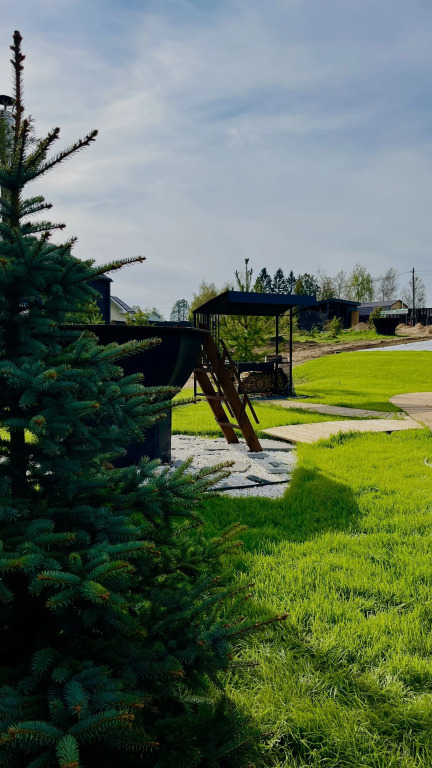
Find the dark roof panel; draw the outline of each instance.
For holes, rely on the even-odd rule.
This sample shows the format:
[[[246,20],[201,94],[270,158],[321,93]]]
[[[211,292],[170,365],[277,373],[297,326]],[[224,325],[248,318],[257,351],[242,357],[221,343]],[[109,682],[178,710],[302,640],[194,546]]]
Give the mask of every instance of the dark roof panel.
[[[393,305],[399,301],[403,304],[405,303],[400,299],[394,299],[392,300],[368,301],[363,303],[359,305],[359,310],[362,314],[366,310],[370,309],[371,311],[379,306],[383,309],[390,309]]]
[[[204,314],[268,316],[274,316],[282,314],[293,307],[316,306],[316,297],[308,295],[276,294],[234,291],[225,291],[225,292],[206,302],[194,310],[195,313]]]
[[[327,303],[332,304],[339,304],[349,306],[356,308],[358,307],[360,303],[352,300],[340,299],[332,297],[333,298],[323,299],[317,302],[319,307]]]

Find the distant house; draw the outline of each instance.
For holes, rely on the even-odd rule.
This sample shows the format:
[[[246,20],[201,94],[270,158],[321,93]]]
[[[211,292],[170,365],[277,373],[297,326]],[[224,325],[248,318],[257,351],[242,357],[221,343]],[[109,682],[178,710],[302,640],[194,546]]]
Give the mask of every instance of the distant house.
[[[110,298],[110,321],[116,323],[126,323],[127,315],[130,314],[134,314],[135,310],[118,297],[111,295]]]
[[[325,313],[328,319],[331,320],[335,317],[339,318],[342,322],[343,328],[348,329],[358,322],[358,308],[359,304],[356,301],[334,298],[319,300],[318,305],[321,312]]]
[[[409,309],[407,304],[400,299],[395,299],[391,300],[371,301],[363,303],[358,306],[359,318],[360,322],[367,322],[371,313],[377,308],[381,308],[383,315],[388,316],[399,314],[403,315],[407,314]]]
[[[299,313],[298,322],[299,328],[305,330],[310,330],[314,325],[319,328],[323,328],[327,322],[336,317],[342,321],[342,325],[344,329],[348,329],[357,323],[359,319],[357,310],[360,303],[355,301],[333,298],[319,300],[314,307],[307,307]]]

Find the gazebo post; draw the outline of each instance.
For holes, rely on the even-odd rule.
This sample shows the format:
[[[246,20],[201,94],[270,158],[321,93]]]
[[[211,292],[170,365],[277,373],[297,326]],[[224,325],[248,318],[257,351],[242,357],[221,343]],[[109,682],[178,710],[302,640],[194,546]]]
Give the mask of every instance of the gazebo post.
[[[293,315],[292,306],[290,309],[290,322],[289,345],[289,391],[292,397],[293,382],[292,367],[293,358],[292,349],[293,327],[292,329]]]
[[[276,323],[276,334],[275,353],[277,357],[279,353],[279,343],[278,339],[279,335],[279,316],[277,313],[275,317]],[[274,364],[274,390],[276,395],[278,390],[278,383],[278,370],[279,366],[277,358]]]

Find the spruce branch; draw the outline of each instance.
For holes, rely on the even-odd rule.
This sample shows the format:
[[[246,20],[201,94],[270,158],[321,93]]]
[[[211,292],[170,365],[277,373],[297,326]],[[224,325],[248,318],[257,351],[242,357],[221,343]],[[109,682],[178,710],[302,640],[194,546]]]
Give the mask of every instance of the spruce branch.
[[[48,150],[53,143],[59,138],[61,128],[57,127],[50,131],[44,139],[40,140],[34,152],[28,155],[25,166],[27,171],[37,167],[41,161],[45,159]]]
[[[12,209],[11,206],[10,202],[7,198],[3,197],[0,197],[0,209],[3,217],[6,213],[6,216],[10,214]]]
[[[27,215],[31,215],[40,211],[44,210],[48,210],[52,208],[52,203],[46,203],[43,196],[37,196],[21,201],[21,207],[20,212],[22,216]]]
[[[36,224],[26,223],[22,225],[22,230],[24,234],[37,234],[43,232],[55,230],[62,230],[66,228],[66,224],[61,222],[62,223],[54,223],[46,221],[41,221]]]
[[[98,132],[97,130],[93,130],[83,138],[79,140],[64,150],[60,152],[48,161],[40,165],[34,170],[29,170],[27,176],[27,180],[39,178],[51,169],[61,163],[62,161],[75,154],[95,141]]]
[[[146,256],[139,255],[139,256],[116,260],[103,265],[92,268],[90,274],[90,279],[94,279],[99,276],[108,272],[111,272],[136,263],[141,263],[146,260]]]

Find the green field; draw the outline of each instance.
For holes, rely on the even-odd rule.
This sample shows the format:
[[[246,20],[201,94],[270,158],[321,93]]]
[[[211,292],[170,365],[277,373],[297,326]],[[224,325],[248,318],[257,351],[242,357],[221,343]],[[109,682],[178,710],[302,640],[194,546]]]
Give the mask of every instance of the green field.
[[[174,408],[172,418],[172,430],[174,434],[193,434],[211,437],[219,437],[224,435],[217,424],[207,401],[202,400],[194,404]],[[255,423],[250,415],[251,420],[259,437],[264,436],[262,430],[275,426],[308,423],[333,420],[337,417],[328,417],[318,414],[309,414],[299,410],[293,410],[275,406],[270,403],[258,403],[254,402],[253,406],[259,420],[259,425]],[[181,398],[193,396],[193,390],[182,390]]]
[[[256,668],[242,667],[232,673],[230,687],[233,697],[251,712],[267,736],[265,766],[291,768],[389,767],[418,768],[432,765],[432,579],[431,554],[432,520],[432,470],[423,460],[432,457],[432,436],[428,430],[380,435],[343,436],[321,444],[299,446],[299,467],[283,500],[217,498],[208,502],[204,515],[210,536],[236,520],[250,526],[244,536],[244,551],[234,567],[254,583],[254,601],[248,612],[255,620],[288,611],[288,621],[248,642],[240,661],[257,664]]]
[[[432,352],[396,351],[367,351],[365,352],[349,352],[319,358],[297,367],[293,370],[295,390],[299,398],[309,397],[314,402],[366,408],[378,410],[399,410],[387,401],[390,396],[407,392],[431,391],[432,387]]]
[[[283,500],[210,498],[203,512],[208,536],[214,536],[236,521],[249,526],[242,536],[244,549],[231,565],[233,576],[253,582],[253,600],[248,602],[248,616],[257,621],[287,611],[288,620],[246,640],[230,678],[230,693],[262,728],[264,756],[261,768],[423,768],[432,764],[432,434],[426,430],[391,434],[345,435],[315,445],[298,445],[298,467]],[[323,402],[388,410],[388,396],[406,391],[432,391],[432,353],[385,352],[381,353],[349,353],[318,359],[296,369],[296,390]],[[199,406],[191,406],[180,412],[183,420]],[[189,427],[192,432],[203,425],[191,417]]]

